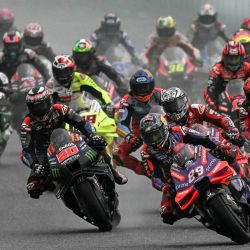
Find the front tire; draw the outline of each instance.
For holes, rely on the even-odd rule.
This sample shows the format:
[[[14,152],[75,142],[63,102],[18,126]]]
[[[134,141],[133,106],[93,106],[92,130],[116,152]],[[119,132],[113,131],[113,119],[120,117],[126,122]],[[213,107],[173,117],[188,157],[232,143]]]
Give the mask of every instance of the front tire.
[[[218,194],[212,198],[208,202],[207,206],[212,215],[214,220],[215,220],[216,225],[220,225],[220,231],[222,231],[224,235],[225,235],[230,238],[235,242],[239,244],[244,244],[250,242],[250,236],[249,227],[248,229],[244,223],[243,223],[241,219],[232,208],[231,205],[227,204],[226,203],[224,199],[228,199],[227,198],[222,196],[223,195],[225,196],[225,194]]]
[[[89,181],[86,181],[81,183],[77,186],[76,191],[77,197],[82,207],[87,207],[88,213],[94,223],[98,227],[100,231],[111,231],[112,229],[112,222],[111,220],[105,212],[101,204],[101,202],[98,198]]]

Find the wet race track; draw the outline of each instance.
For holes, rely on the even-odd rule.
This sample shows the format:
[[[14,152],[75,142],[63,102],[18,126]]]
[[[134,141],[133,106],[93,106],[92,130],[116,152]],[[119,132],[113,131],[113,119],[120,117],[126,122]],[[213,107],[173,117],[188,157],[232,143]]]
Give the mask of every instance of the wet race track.
[[[206,229],[194,220],[183,220],[170,227],[162,223],[159,212],[161,194],[153,189],[149,180],[144,177],[137,176],[130,171],[122,170],[129,178],[128,185],[118,187],[122,220],[118,228],[108,233],[100,233],[97,228],[90,225],[71,213],[53,194],[46,193],[38,200],[31,200],[26,192],[26,180],[29,173],[28,169],[22,165],[18,158],[20,151],[20,144],[15,132],[13,133],[6,150],[1,160],[0,171],[0,250],[45,250],[49,249],[58,250],[97,249],[195,249],[249,249],[250,245],[238,246],[226,238]],[[145,39],[154,27],[155,19],[160,15],[166,15],[166,1],[151,1],[139,0],[135,1],[109,0],[97,0],[93,1],[77,0],[56,0],[52,1],[46,0],[41,1],[29,0],[0,0],[1,6],[11,7],[16,15],[16,26],[21,29],[30,21],[40,22],[44,26],[46,39],[50,42],[57,53],[69,53],[73,42],[83,36],[87,37],[99,24],[104,13],[110,11],[116,11],[121,17],[123,21],[123,26],[128,32],[133,41],[140,51],[145,43]],[[144,9],[140,6],[145,3]],[[125,3],[129,2],[127,9]],[[136,25],[134,12],[136,12]],[[191,20],[185,20],[180,26],[187,21]]]
[[[159,213],[159,206],[161,197],[160,192],[154,190],[151,186],[149,180],[143,177],[136,176],[130,171],[124,171],[130,179],[127,185],[118,188],[120,203],[120,211],[122,216],[122,220],[119,226],[111,232],[104,233],[100,233],[97,228],[83,221],[79,218],[71,213],[53,194],[46,193],[38,200],[31,200],[25,191],[25,185],[27,176],[29,172],[20,162],[18,158],[20,147],[16,134],[13,134],[5,154],[2,160],[0,171],[0,198],[1,202],[0,207],[0,249],[3,250],[29,250],[45,250],[49,249],[58,250],[97,249],[195,249],[236,249],[249,249],[249,245],[242,246],[238,246],[226,238],[206,229],[193,219],[179,221],[173,226],[169,226],[162,223]]]

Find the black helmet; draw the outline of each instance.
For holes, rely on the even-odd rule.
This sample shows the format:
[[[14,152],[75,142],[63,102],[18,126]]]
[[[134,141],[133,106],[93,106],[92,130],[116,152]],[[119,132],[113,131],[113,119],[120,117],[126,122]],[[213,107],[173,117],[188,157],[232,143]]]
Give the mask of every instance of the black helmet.
[[[111,35],[119,31],[120,29],[121,23],[120,19],[116,14],[112,13],[107,13],[109,14],[105,14],[104,19],[101,23],[101,27],[104,32]]]
[[[217,19],[217,12],[214,6],[210,4],[207,3],[207,4],[202,5],[200,10],[198,14],[198,20],[201,26],[208,28],[212,27],[215,23]]]
[[[140,69],[133,75],[132,76],[130,80],[130,88],[133,95],[140,101],[145,102],[149,100],[152,95],[152,93],[154,89],[155,83],[154,85],[154,80],[153,76],[148,70]]]
[[[168,124],[166,120],[162,115],[155,113],[151,113],[147,115],[140,121],[140,134],[145,144],[155,147],[163,147],[167,141],[169,137],[169,131]]]
[[[42,26],[38,23],[32,23],[34,22],[30,23],[25,27],[25,28],[23,36],[23,39],[26,45],[30,47],[35,49],[40,47],[43,41],[44,34]]]
[[[48,121],[51,116],[52,110],[52,104],[51,97],[48,92],[44,87],[38,87],[36,88],[32,88],[28,93],[26,97],[26,103],[28,107],[30,115],[35,119],[42,122],[47,121]]]
[[[188,110],[189,105],[188,98],[184,91],[181,89],[176,87],[172,87],[166,90],[163,90],[161,98],[162,104],[164,111],[170,119],[176,122],[184,121],[182,120],[186,118],[186,117]]]
[[[3,37],[3,50],[8,59],[14,60],[18,59],[17,58],[20,54],[22,50],[22,36],[20,32],[16,31],[8,31],[10,32],[6,32]]]

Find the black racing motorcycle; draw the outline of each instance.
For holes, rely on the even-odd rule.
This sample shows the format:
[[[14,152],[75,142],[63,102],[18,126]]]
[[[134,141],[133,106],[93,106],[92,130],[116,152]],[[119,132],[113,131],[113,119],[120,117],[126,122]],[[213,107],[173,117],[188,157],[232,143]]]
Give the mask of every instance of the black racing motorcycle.
[[[53,131],[51,135],[51,143],[48,149],[48,155],[51,177],[56,187],[55,189],[56,197],[62,199],[67,207],[74,211],[79,216],[88,222],[98,227],[100,231],[109,231],[119,224],[121,217],[118,208],[118,195],[115,190],[115,182],[109,165],[104,161],[103,156],[88,145],[81,135],[75,133],[71,133],[64,129],[60,128]]]

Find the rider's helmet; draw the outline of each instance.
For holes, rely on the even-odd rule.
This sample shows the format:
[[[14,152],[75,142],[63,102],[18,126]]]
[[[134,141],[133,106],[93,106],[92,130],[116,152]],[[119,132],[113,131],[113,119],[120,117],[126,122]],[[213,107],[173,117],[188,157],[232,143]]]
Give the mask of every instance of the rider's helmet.
[[[156,25],[156,29],[157,33],[159,36],[160,37],[168,38],[168,39],[174,36],[176,29],[176,22],[172,16],[169,16],[165,17],[159,17],[157,20]]]
[[[66,87],[69,87],[74,74],[75,67],[75,63],[71,56],[67,55],[59,55],[55,57],[54,60],[52,64],[52,70],[53,76],[58,83]]]
[[[245,95],[248,101],[250,101],[250,78],[248,78],[245,82],[243,88]]]
[[[162,106],[164,111],[170,119],[176,122],[183,123],[182,125],[184,125],[188,117],[188,111],[189,105],[188,98],[185,92],[181,89],[177,87],[172,87],[168,89],[163,91],[161,96]]]
[[[115,34],[120,31],[121,21],[119,17],[114,13],[108,13],[106,14],[105,14],[104,18],[101,22],[101,30],[102,30],[109,36],[111,36]]]
[[[22,51],[22,37],[20,32],[16,31],[8,31],[10,32],[6,32],[3,37],[3,50],[6,57],[10,60],[11,60],[15,61],[18,57]]]
[[[38,23],[32,23],[34,22],[30,23],[26,26],[24,31],[23,38],[24,41],[27,46],[33,48],[40,47],[42,43],[44,35],[43,29],[41,25]]]
[[[2,8],[1,10],[0,8],[0,32],[3,33],[4,33],[10,30],[12,27],[14,23],[14,15],[10,9],[6,8]]]
[[[143,69],[139,69],[135,74],[133,74],[130,80],[130,88],[133,95],[139,101],[143,102],[147,102],[151,97],[155,86],[154,79],[153,75],[147,70]]]
[[[200,11],[198,13],[198,21],[200,25],[206,28],[210,28],[213,27],[217,20],[217,11],[213,5],[207,3],[203,5],[202,4]]]
[[[240,68],[244,61],[246,56],[245,49],[243,45],[237,42],[233,41],[229,41],[225,46],[222,53],[222,61],[225,67],[229,70],[233,72],[235,72]]]
[[[78,68],[87,68],[92,62],[95,55],[95,50],[90,40],[86,39],[79,39],[74,45],[72,51],[72,55]]]
[[[249,17],[247,18],[246,18],[242,21],[241,28],[245,30],[250,31],[250,17]]]
[[[142,138],[144,143],[150,146],[156,147],[160,148],[164,146],[168,140],[169,136],[169,129],[168,124],[165,118],[161,115],[157,113],[150,113],[141,119],[139,127],[140,131],[140,135]]]
[[[51,97],[45,87],[35,87],[37,88],[32,88],[28,93],[26,97],[26,103],[30,114],[32,118],[38,121],[42,122],[46,122],[50,120],[52,112],[52,102]]]
[[[250,32],[243,30],[241,30],[235,34],[232,39],[237,42],[242,44],[244,46],[247,58],[248,58],[248,61],[250,61]]]

